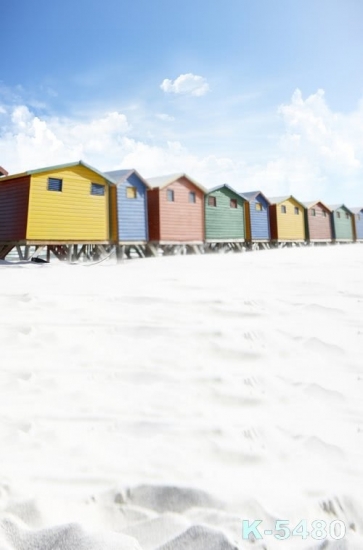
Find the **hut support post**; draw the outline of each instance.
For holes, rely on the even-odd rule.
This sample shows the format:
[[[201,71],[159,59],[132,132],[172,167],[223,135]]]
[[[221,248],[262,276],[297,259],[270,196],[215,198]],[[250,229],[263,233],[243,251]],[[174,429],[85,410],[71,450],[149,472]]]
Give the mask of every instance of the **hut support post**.
[[[201,252],[198,246],[196,245],[192,245],[191,248],[195,254],[200,254]]]
[[[22,250],[20,245],[16,245],[16,249],[18,254],[19,259],[21,260],[25,260],[26,258],[25,259],[25,254],[23,254]]]
[[[123,245],[121,245],[116,246],[116,257],[118,262],[123,262],[125,254],[125,246]]]
[[[14,248],[14,244],[8,244],[6,245],[0,246],[0,259],[5,259],[8,253],[10,253],[13,248]]]
[[[134,248],[140,258],[145,258],[145,255],[141,247],[137,245],[135,245]]]
[[[154,244],[148,243],[146,246],[146,253],[149,255],[156,257],[158,256],[158,250],[156,246]]]

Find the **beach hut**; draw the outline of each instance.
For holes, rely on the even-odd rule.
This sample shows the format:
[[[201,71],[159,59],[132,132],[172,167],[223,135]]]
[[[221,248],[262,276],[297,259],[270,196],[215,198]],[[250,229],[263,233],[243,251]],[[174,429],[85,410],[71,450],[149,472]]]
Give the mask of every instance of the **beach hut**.
[[[110,188],[111,194],[111,202],[113,211],[113,215],[117,220],[117,232],[116,241],[118,245],[125,246],[131,245],[135,247],[138,245],[145,245],[148,240],[147,192],[150,187],[147,181],[134,169],[129,169],[104,172],[106,176],[116,183]],[[135,249],[140,252],[140,248]]]
[[[8,174],[8,173],[1,165],[0,168],[0,177],[5,176],[9,175]]]
[[[363,207],[353,207],[348,209],[353,213],[354,226],[354,236],[355,240],[363,242]]]
[[[320,242],[331,242],[333,239],[333,235],[331,219],[331,212],[330,208],[320,201],[312,201],[308,202],[304,202],[305,210],[306,236],[307,240],[311,243]]]
[[[148,192],[148,212],[149,244],[157,244],[166,253],[172,253],[186,250],[179,245],[188,245],[193,251],[198,252],[198,246],[203,244],[204,238],[204,200],[205,188],[185,174],[182,173],[146,179],[151,188]]]
[[[38,169],[0,178],[0,243],[2,243],[2,257],[15,246],[26,245],[51,246],[53,253],[62,260],[69,254],[68,245],[92,244],[101,245],[109,243],[111,229],[109,209],[109,187],[112,182],[102,173],[80,161],[72,163]]]
[[[245,240],[245,222],[244,207],[245,199],[235,190],[226,184],[224,184],[207,191],[204,199],[205,209],[205,241],[212,247],[222,245],[227,242],[233,249],[234,244],[243,243]]]
[[[261,191],[254,191],[250,192],[242,192],[241,195],[245,200],[246,240],[251,244],[261,244],[265,243],[265,247],[269,243],[271,238],[270,223],[270,211],[269,213],[270,202]]]
[[[337,205],[330,205],[331,212],[331,216],[333,232],[333,238],[335,242],[352,242],[354,239],[353,213],[343,204]]]
[[[304,205],[292,196],[283,196],[279,197],[269,198],[270,204],[269,208],[271,237],[272,242],[277,243],[301,243],[305,241],[306,237],[305,232]]]

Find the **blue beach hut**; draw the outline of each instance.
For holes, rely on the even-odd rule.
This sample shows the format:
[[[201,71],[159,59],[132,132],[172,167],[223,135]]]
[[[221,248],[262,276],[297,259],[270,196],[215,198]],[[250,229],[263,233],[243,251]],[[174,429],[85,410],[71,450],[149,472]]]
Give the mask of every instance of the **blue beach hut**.
[[[246,240],[251,243],[257,242],[258,243],[269,242],[271,238],[270,227],[269,210],[270,202],[261,191],[254,191],[250,192],[244,192],[239,194],[245,199]]]
[[[148,240],[147,196],[147,191],[150,187],[146,180],[134,169],[120,170],[105,172],[106,176],[112,178],[112,181],[116,184],[114,193],[111,202],[111,207],[113,211],[112,219],[116,219],[116,234],[114,237],[119,245],[126,245],[145,244]]]

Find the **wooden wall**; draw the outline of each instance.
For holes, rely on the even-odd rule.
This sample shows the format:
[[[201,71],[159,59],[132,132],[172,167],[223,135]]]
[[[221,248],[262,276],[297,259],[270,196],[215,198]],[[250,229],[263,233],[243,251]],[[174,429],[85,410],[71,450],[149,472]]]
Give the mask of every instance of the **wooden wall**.
[[[30,176],[22,176],[2,182],[0,181],[0,241],[12,241],[25,240],[26,235],[30,182]]]
[[[271,238],[275,240],[290,241],[301,240],[305,240],[305,232],[304,207],[292,198],[289,198],[278,204],[274,204],[270,206],[271,234]],[[286,207],[286,213],[282,213],[281,209],[282,205]],[[298,214],[295,214],[295,206],[298,210]]]
[[[330,211],[321,203],[317,203],[311,207],[306,209],[306,213],[307,237],[310,241],[317,241],[321,240],[328,241],[332,240],[333,236]]]
[[[221,188],[205,195],[205,236],[206,240],[214,240],[245,239],[245,230],[244,199],[240,196],[229,189],[225,187]],[[216,206],[208,206],[208,198],[211,196],[216,198]],[[237,201],[237,208],[231,208],[230,202],[232,199]]]
[[[86,167],[80,165],[72,167],[34,174],[31,177],[27,239],[44,241],[103,242],[109,239],[109,192],[107,180]],[[62,192],[47,190],[49,177],[63,179]],[[91,183],[105,185],[105,192],[104,196],[91,195]]]

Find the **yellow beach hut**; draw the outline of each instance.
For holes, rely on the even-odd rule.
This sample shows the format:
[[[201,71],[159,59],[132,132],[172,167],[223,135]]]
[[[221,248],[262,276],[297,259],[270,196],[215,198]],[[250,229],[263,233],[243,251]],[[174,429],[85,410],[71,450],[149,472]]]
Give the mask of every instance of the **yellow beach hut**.
[[[270,206],[271,240],[275,242],[304,242],[306,239],[304,213],[304,205],[297,200],[292,196],[284,196],[278,197],[269,198]]]
[[[5,176],[0,178],[0,242],[3,246],[2,258],[6,249],[16,245],[43,245],[53,246],[52,251],[60,257],[69,251],[59,247],[71,244],[77,245],[108,244],[115,229],[116,218],[111,215],[109,196],[113,181],[97,170],[82,161],[72,163],[32,170],[19,174]]]

